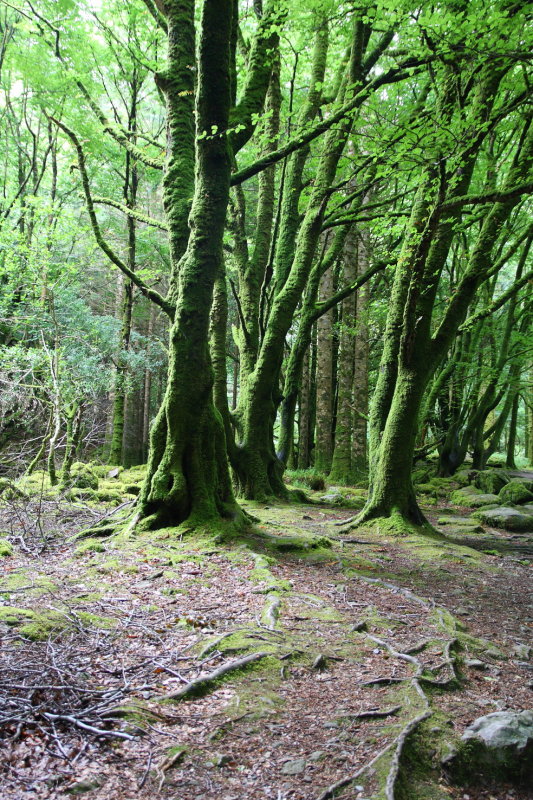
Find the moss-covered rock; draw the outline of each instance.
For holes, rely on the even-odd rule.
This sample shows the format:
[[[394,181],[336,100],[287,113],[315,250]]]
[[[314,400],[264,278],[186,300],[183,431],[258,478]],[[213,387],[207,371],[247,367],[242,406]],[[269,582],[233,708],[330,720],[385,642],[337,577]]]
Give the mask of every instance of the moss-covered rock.
[[[74,552],[74,556],[81,556],[87,553],[98,552],[105,552],[105,546],[98,540],[89,538],[76,548]]]
[[[99,481],[98,476],[90,464],[84,464],[80,462],[75,462],[72,467],[69,483],[71,487],[83,489],[91,489],[96,490],[98,489]]]
[[[451,493],[450,498],[450,502],[455,505],[475,508],[492,503],[498,503],[499,499],[497,495],[491,494],[483,494],[477,487],[471,486],[466,486]]]
[[[511,481],[502,488],[499,493],[499,500],[506,504],[524,504],[533,502],[533,493],[529,491],[525,484],[520,481],[514,480]]]
[[[454,756],[447,760],[447,767],[455,779],[471,785],[477,785],[484,781],[496,782],[509,781],[528,785],[533,778],[533,711],[516,712],[503,711],[492,713],[477,719],[465,731]]]
[[[104,618],[85,612],[76,612],[75,617],[58,611],[50,611],[39,613],[29,609],[7,606],[2,606],[0,610],[0,622],[16,628],[19,633],[26,638],[36,641],[46,640],[50,636],[62,631],[76,628],[80,623],[87,627],[94,627],[102,629],[108,629],[114,626],[114,620]]]
[[[508,471],[501,469],[489,469],[478,472],[475,479],[475,485],[484,493],[489,494],[496,494],[510,481],[511,477]]]
[[[527,514],[523,514],[516,509],[504,507],[498,507],[491,509],[480,509],[473,515],[480,520],[484,524],[510,531],[517,532],[533,532],[533,516]]]
[[[13,548],[9,541],[3,538],[0,538],[0,558],[8,557],[13,554]]]
[[[458,471],[454,474],[454,480],[462,486],[465,486],[474,482],[477,475],[478,471],[465,468]]]

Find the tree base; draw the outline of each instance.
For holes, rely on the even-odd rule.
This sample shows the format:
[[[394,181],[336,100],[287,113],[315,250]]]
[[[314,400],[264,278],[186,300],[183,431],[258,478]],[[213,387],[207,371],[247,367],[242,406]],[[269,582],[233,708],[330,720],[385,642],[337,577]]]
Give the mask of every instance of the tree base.
[[[413,520],[412,516],[395,509],[387,513],[380,509],[367,507],[355,518],[345,530],[353,530],[364,525],[381,533],[399,537],[412,535],[429,537],[434,539],[445,540],[444,536],[428,522],[420,510]]]

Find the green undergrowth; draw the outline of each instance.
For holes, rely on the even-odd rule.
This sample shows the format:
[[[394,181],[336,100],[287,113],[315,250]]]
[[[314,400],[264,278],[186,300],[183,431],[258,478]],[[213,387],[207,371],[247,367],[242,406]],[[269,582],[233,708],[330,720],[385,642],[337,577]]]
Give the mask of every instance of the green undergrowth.
[[[299,488],[310,489],[314,491],[322,491],[326,489],[327,485],[326,475],[318,470],[312,468],[308,469],[286,470],[285,477],[288,484]]]

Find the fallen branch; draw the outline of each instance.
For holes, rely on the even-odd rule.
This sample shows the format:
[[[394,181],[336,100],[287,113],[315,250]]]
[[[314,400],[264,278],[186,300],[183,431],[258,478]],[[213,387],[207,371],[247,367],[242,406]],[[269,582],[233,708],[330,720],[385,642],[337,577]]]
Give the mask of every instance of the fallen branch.
[[[75,726],[99,736],[124,738],[122,739],[133,740],[135,737],[129,734],[120,731],[100,729],[85,723],[71,715],[58,715],[47,712],[42,712],[42,716],[49,720],[56,721],[65,721],[69,722]]]
[[[182,700],[198,696],[206,691],[210,684],[214,682],[219,678],[232,671],[238,670],[267,656],[267,652],[256,652],[248,655],[240,659],[224,664],[210,673],[195,679],[183,687],[173,692],[158,697],[157,700]]]

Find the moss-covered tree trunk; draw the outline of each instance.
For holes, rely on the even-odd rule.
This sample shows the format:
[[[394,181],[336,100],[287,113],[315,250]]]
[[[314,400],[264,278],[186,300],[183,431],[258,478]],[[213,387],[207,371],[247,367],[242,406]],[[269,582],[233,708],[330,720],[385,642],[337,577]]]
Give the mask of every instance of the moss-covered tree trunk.
[[[368,503],[356,522],[386,517],[417,525],[425,521],[417,503],[412,485],[411,473],[418,422],[423,396],[430,378],[449,349],[456,334],[480,285],[489,277],[492,264],[492,251],[506,221],[520,198],[516,196],[494,203],[485,217],[465,271],[436,332],[432,334],[431,319],[439,273],[443,268],[453,233],[453,215],[446,215],[438,225],[432,225],[433,212],[428,209],[424,235],[415,239],[414,258],[406,260],[404,251],[397,267],[390,311],[388,360],[393,344],[396,362],[394,366],[395,378],[390,384],[390,401],[387,408],[374,404],[374,415],[378,411],[384,415],[377,420],[381,424],[379,439],[374,437],[371,466],[371,482]],[[524,133],[503,187],[503,191],[519,184],[530,174],[533,161],[533,133],[530,123],[526,122]],[[416,220],[428,201],[428,197],[419,195],[420,202],[412,216],[413,230],[417,230]],[[396,331],[390,329],[391,320],[395,320]],[[388,364],[382,357],[381,371]]]
[[[520,397],[518,393],[517,393],[514,398],[510,416],[506,450],[506,467],[512,469],[516,469],[516,463],[515,459],[516,451],[517,431],[519,403]]]
[[[215,281],[222,269],[222,244],[229,193],[232,157],[227,136],[231,99],[231,48],[233,3],[229,0],[205,0],[202,11],[198,61],[198,81],[196,95],[196,164],[194,196],[190,217],[190,232],[186,252],[177,267],[176,310],[170,333],[168,374],[166,391],[151,434],[147,476],[141,492],[139,510],[145,526],[176,525],[184,521],[199,525],[225,517],[234,518],[240,513],[233,497],[226,457],[226,446],[223,425],[212,399],[213,375],[208,345],[209,319]],[[180,82],[174,83],[171,56],[166,84],[171,130],[175,124],[173,107],[181,88]],[[172,241],[174,224],[178,211],[172,204],[172,180],[167,173],[168,194],[166,202],[171,204],[167,211]],[[193,24],[193,6],[187,3],[185,24]],[[179,38],[180,19],[178,14],[171,22],[176,25],[174,33]]]
[[[85,407],[83,402],[77,402],[72,404],[65,414],[66,418],[66,438],[64,458],[61,467],[60,483],[61,487],[67,486],[70,479],[71,468],[79,446],[81,437],[83,413]]]

